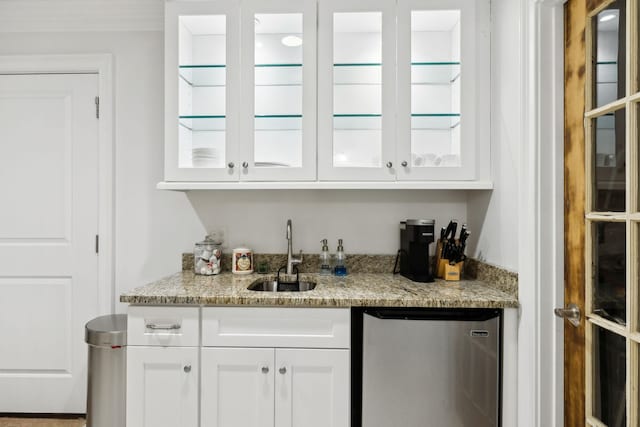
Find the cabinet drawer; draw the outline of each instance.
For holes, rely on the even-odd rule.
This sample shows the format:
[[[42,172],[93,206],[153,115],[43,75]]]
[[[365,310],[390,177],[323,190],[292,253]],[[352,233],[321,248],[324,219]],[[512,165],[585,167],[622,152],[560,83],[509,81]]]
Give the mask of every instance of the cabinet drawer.
[[[128,345],[161,346],[199,346],[199,307],[167,307],[129,306],[127,334]]]
[[[244,346],[257,347],[350,348],[350,309],[312,308],[254,308],[232,307],[211,307],[203,309],[203,346],[232,347],[240,347]]]

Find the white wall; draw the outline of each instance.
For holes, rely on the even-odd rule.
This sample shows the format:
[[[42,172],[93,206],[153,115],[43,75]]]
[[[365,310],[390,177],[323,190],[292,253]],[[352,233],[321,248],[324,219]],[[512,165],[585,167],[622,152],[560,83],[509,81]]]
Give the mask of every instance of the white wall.
[[[228,247],[248,244],[257,252],[276,253],[286,252],[285,232],[287,219],[292,218],[294,235],[294,250],[317,253],[321,250],[320,240],[328,237],[331,251],[335,250],[338,238],[343,238],[346,253],[395,254],[399,244],[399,221],[408,218],[434,218],[438,227],[447,223],[452,217],[466,222],[466,191],[445,192],[441,191],[353,190],[303,190],[289,191],[274,190],[270,191],[194,191],[189,193],[188,197],[206,228],[226,226]]]
[[[497,28],[499,34],[509,34],[509,38],[493,35],[493,42],[500,46],[502,54],[494,54],[493,79],[503,84],[494,85],[494,123],[492,129],[493,171],[497,189],[493,192],[437,191],[233,191],[180,193],[157,191],[154,185],[163,179],[163,34],[158,31],[139,32],[3,33],[0,39],[0,55],[21,54],[113,53],[115,62],[115,244],[116,294],[172,273],[180,269],[180,253],[191,250],[194,242],[203,238],[206,229],[221,225],[227,228],[229,247],[247,243],[259,252],[281,252],[285,250],[284,228],[286,219],[292,218],[294,226],[294,249],[317,253],[320,239],[328,238],[334,248],[337,238],[344,238],[346,252],[394,254],[398,246],[398,221],[409,218],[435,218],[439,227],[445,225],[451,217],[468,223],[474,234],[470,242],[472,253],[492,263],[516,270],[517,248],[515,199],[517,195],[515,161],[517,150],[519,119],[513,94],[517,94],[519,81],[509,74],[513,59],[507,52],[513,52],[517,45],[516,28]],[[508,0],[497,0],[507,6]],[[122,311],[123,307],[117,303],[117,310]]]
[[[470,254],[487,262],[515,271],[518,271],[518,216],[518,170],[520,145],[523,138],[521,115],[521,68],[519,52],[521,47],[520,26],[518,18],[520,14],[520,2],[509,0],[492,0],[491,69],[491,164],[494,187],[493,192],[469,192],[468,207],[469,227],[477,233],[470,238]]]
[[[154,186],[163,177],[163,35],[159,32],[120,32],[92,33],[68,33],[1,34],[0,39],[0,55],[40,53],[51,54],[74,53],[113,53],[115,60],[115,266],[116,297],[123,291],[178,271],[180,267],[180,253],[191,246],[194,239],[204,234],[204,229],[184,194],[157,191]],[[123,307],[116,303],[117,310],[123,311]],[[92,110],[96,106],[88,105]]]

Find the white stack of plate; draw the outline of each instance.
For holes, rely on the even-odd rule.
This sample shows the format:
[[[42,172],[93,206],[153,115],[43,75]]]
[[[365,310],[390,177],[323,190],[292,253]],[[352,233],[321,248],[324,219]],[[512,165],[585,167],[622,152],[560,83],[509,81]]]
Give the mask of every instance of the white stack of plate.
[[[208,147],[202,147],[198,148],[192,148],[192,166],[198,168],[215,167],[218,163],[218,151],[216,148]]]

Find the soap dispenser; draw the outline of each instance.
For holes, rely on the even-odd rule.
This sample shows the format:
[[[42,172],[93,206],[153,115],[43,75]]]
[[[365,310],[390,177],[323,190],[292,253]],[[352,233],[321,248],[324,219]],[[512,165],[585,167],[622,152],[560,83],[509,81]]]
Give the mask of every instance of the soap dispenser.
[[[338,245],[335,257],[335,261],[334,274],[337,276],[347,276],[346,260],[346,256],[344,250],[343,243],[343,239],[338,239]]]
[[[320,255],[320,275],[331,275],[331,264],[330,266],[331,260],[328,245],[328,240],[326,239],[321,240],[322,245],[322,249]]]

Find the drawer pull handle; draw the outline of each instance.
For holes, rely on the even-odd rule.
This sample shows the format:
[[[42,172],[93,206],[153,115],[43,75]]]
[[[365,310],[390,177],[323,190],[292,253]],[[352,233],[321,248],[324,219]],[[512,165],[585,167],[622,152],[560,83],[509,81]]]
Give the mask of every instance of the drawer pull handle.
[[[192,368],[191,365],[186,365],[185,367],[184,365],[184,369],[183,367],[185,373],[190,373]]]
[[[269,368],[266,366],[265,366],[261,368],[262,373],[267,374],[269,372]]]
[[[166,325],[160,324],[147,324],[145,325],[147,329],[156,330],[177,330],[181,329],[181,325],[179,324],[164,324]]]
[[[279,373],[284,375],[284,373],[285,375],[287,371],[286,367],[282,367],[279,369]]]

